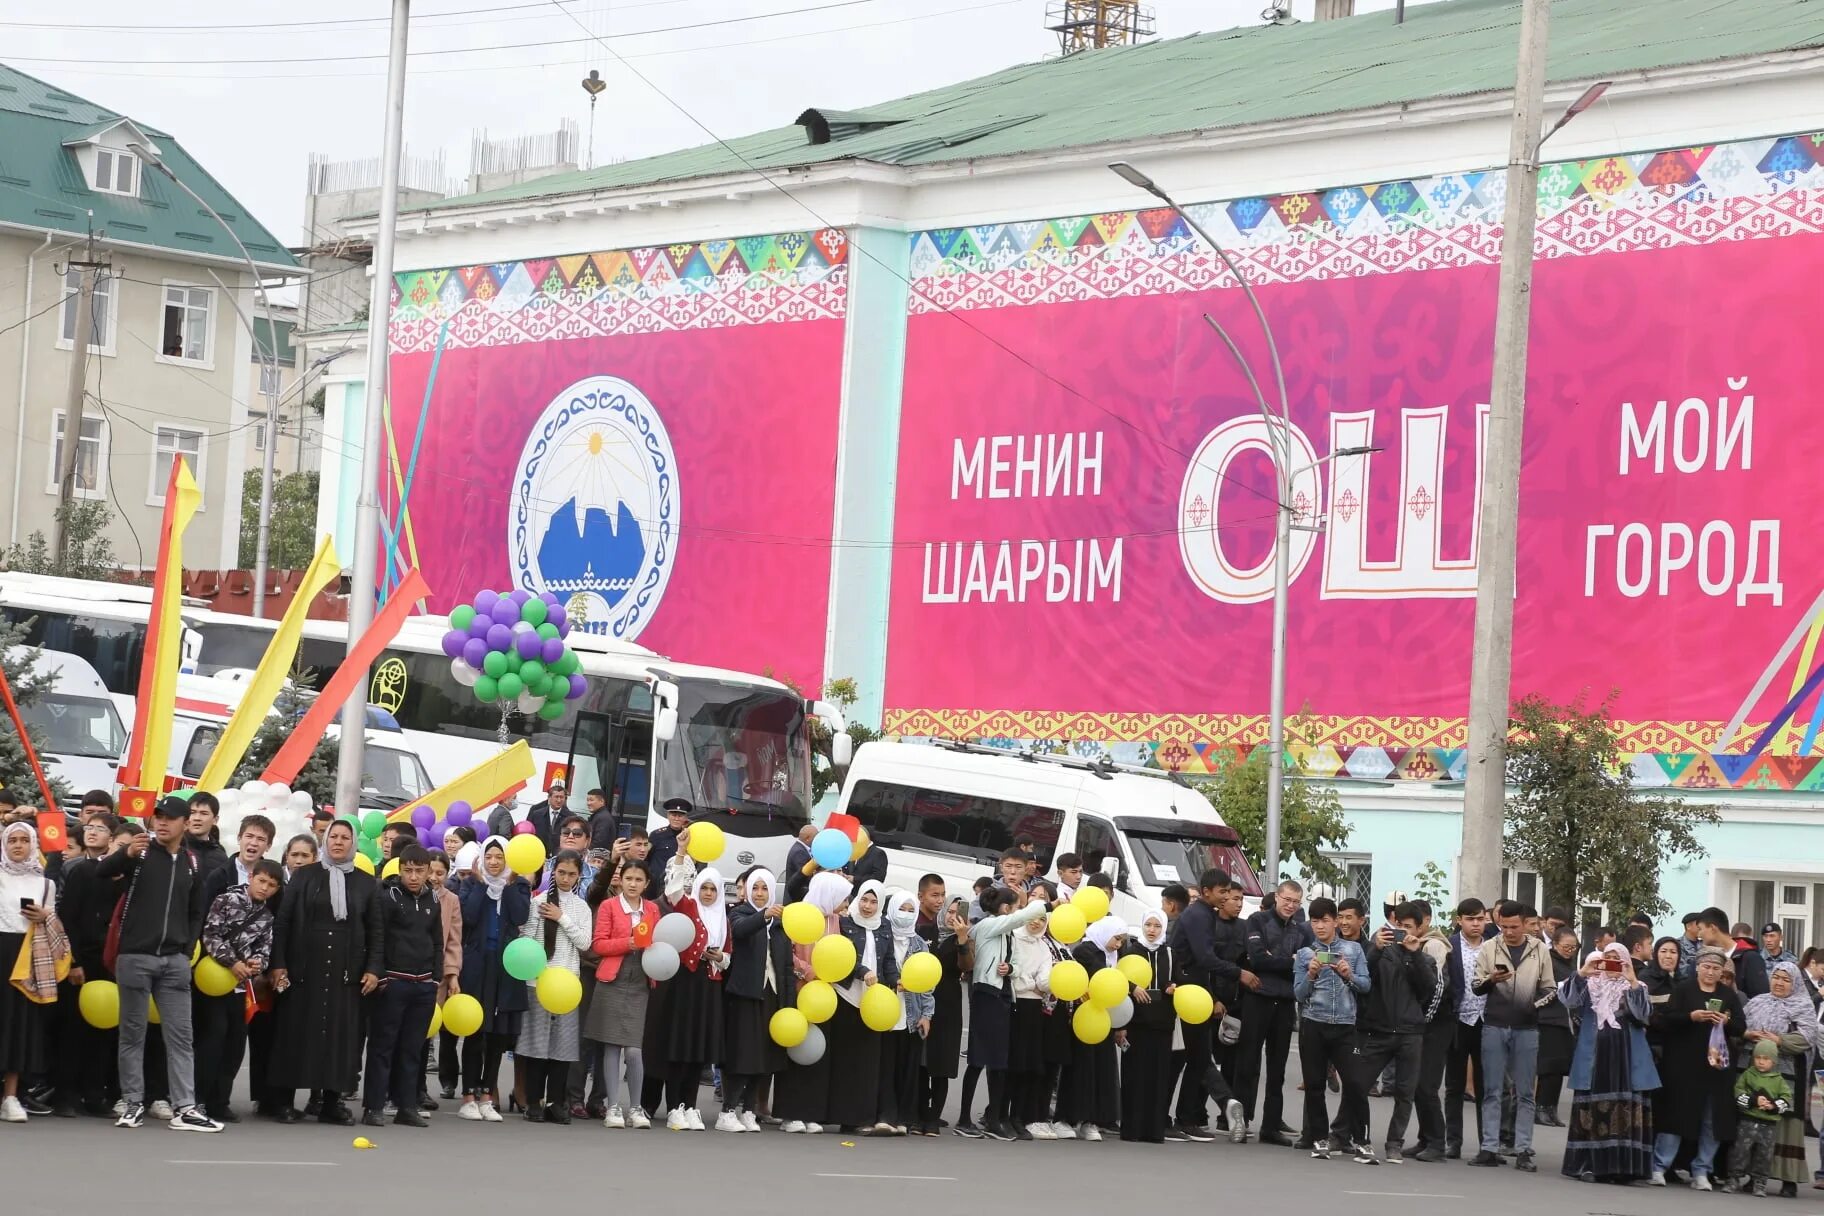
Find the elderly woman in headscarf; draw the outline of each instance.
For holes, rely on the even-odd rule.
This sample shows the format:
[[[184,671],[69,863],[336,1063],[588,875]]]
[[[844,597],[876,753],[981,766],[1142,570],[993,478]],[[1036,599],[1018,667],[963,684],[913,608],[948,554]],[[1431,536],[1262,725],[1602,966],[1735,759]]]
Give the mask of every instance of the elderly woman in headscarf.
[[[1675,985],[1670,999],[1654,1016],[1663,1033],[1663,1050],[1659,1073],[1663,1086],[1656,1092],[1653,1113],[1655,1141],[1651,1184],[1664,1186],[1666,1174],[1677,1157],[1683,1140],[1696,1140],[1696,1151],[1691,1164],[1691,1187],[1704,1191],[1713,1190],[1710,1177],[1720,1142],[1733,1139],[1736,1115],[1733,1091],[1735,1074],[1729,1050],[1712,1051],[1712,1033],[1718,1030],[1726,1045],[1739,1044],[1746,1029],[1740,995],[1721,982],[1728,955],[1720,949],[1706,946],[1698,954],[1693,976]]]
[[[1151,974],[1146,985],[1134,984],[1131,999],[1135,1004],[1127,1032],[1128,1050],[1121,1056],[1121,1140],[1162,1143],[1168,1122],[1168,1108],[1172,1095],[1172,1043],[1176,1017],[1171,995],[1175,989],[1173,951],[1167,943],[1167,922],[1162,913],[1150,910],[1143,915],[1139,932],[1131,936],[1120,954],[1144,960]]]
[[[14,822],[0,832],[0,963],[10,969],[25,947],[28,933],[47,931],[55,908],[55,892],[43,869],[35,828],[30,823]],[[4,1096],[0,1098],[0,1121],[24,1123],[28,1117],[17,1095],[21,1076],[46,1070],[50,1006],[31,1000],[12,982],[0,987],[0,1074],[4,1074]]]
[[[1074,1126],[1079,1139],[1094,1141],[1102,1140],[1101,1127],[1115,1127],[1120,1120],[1118,1047],[1126,1042],[1126,1030],[1114,1030],[1098,1044],[1085,1043],[1073,1036],[1070,1057],[1061,1077],[1058,1116],[1060,1121]],[[1089,926],[1084,937],[1071,951],[1072,958],[1084,967],[1093,983],[1097,971],[1116,966],[1119,953],[1127,941],[1128,927],[1122,919],[1109,914]]]
[[[795,1050],[793,1062],[776,1077],[773,1107],[784,1132],[819,1134],[823,1123],[832,1121],[834,1093],[849,1080],[836,1074],[826,1026],[813,1026],[813,1033],[806,1043],[823,1043],[823,1050],[808,1063],[799,1062],[811,1054],[801,1048]],[[838,872],[823,871],[810,875],[803,900],[823,913],[825,936],[842,932],[841,911],[847,907],[853,884]],[[797,991],[816,981],[812,965],[812,945],[794,945],[792,953],[792,971],[796,984],[786,992],[795,1004]],[[861,955],[858,949],[856,967],[860,967]],[[838,1017],[844,1008],[838,1001]]]
[[[498,1077],[502,1055],[516,1046],[524,1014],[530,1005],[528,984],[507,974],[504,962],[505,948],[519,936],[531,913],[530,884],[507,869],[504,838],[492,836],[483,846],[473,871],[457,888],[463,923],[463,960],[459,982],[462,992],[477,999],[484,1014],[481,1028],[461,1040],[462,1103],[457,1116],[468,1121],[500,1122]],[[463,846],[464,853],[476,846],[472,843]]]
[[[1626,949],[1614,942],[1602,950],[1589,953],[1576,974],[1558,984],[1559,996],[1566,1010],[1580,1015],[1569,1075],[1573,1098],[1562,1170],[1567,1177],[1622,1184],[1652,1176],[1653,1136],[1651,1094],[1661,1083],[1645,1033],[1653,1011],[1647,987],[1635,973]]]
[[[1737,1062],[1738,1069],[1750,1067],[1752,1053],[1758,1041],[1772,1042],[1779,1050],[1779,1070],[1797,1091],[1810,1083],[1810,1059],[1817,1049],[1819,1032],[1816,1013],[1797,965],[1789,959],[1774,964],[1769,973],[1770,992],[1750,999],[1743,1008],[1745,1031]],[[1798,1182],[1810,1180],[1801,1110],[1796,1107],[1777,1123],[1772,1170],[1766,1175],[1769,1181],[1779,1181],[1783,1197],[1796,1197]]]
[[[356,1116],[340,1099],[356,1091],[363,1042],[362,997],[375,990],[384,971],[382,927],[377,879],[355,867],[355,829],[351,821],[338,819],[326,828],[322,861],[294,872],[286,887],[273,940],[270,975],[279,996],[275,1013],[273,1073],[279,1089],[321,1091],[318,1119],[323,1123],[353,1126]],[[304,1117],[289,1101],[277,1116],[279,1122],[296,1123]]]
[[[909,1125],[917,1121],[919,1101],[919,1068],[925,1038],[929,1032],[936,1001],[931,991],[911,992],[899,981],[901,1010],[895,1026],[881,1036],[877,1118],[871,1134],[905,1136]],[[890,935],[891,965],[896,976],[902,976],[908,958],[929,951],[926,942],[916,934],[918,907],[912,892],[902,889],[887,890],[883,900],[884,916]]]
[[[771,871],[757,867],[745,875],[745,898],[729,910],[730,933],[736,944],[724,988],[723,1110],[716,1123],[717,1131],[760,1132],[756,1107],[767,1079],[788,1067],[787,1054],[770,1035],[770,1018],[794,999],[792,943],[781,926],[782,906],[775,897],[783,892]]]

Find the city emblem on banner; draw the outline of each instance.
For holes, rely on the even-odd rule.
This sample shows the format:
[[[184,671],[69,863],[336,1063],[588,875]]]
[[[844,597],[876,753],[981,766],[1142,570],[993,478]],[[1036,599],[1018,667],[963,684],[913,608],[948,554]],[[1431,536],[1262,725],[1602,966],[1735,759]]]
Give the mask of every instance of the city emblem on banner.
[[[649,624],[660,603],[676,559],[681,508],[676,459],[667,430],[652,402],[633,384],[614,376],[591,376],[560,391],[533,421],[516,467],[507,523],[509,564],[515,586],[537,593],[549,591],[562,599],[573,625],[592,634],[632,640]]]

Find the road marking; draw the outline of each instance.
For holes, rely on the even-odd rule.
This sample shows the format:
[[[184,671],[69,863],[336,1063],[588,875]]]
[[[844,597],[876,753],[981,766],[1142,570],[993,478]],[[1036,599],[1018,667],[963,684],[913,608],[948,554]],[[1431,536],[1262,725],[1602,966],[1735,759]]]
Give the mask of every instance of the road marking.
[[[209,1160],[167,1159],[167,1164],[178,1166],[245,1166],[268,1167],[333,1167],[336,1163],[328,1161],[289,1161],[267,1160]]]
[[[959,1180],[955,1177],[940,1176],[840,1173],[817,1173],[815,1177],[837,1179],[873,1180],[936,1181],[953,1182]]]
[[[1464,1199],[1465,1195],[1438,1193],[1369,1191],[1349,1190],[1342,1193],[1358,1196],[1427,1198],[1434,1199]]]

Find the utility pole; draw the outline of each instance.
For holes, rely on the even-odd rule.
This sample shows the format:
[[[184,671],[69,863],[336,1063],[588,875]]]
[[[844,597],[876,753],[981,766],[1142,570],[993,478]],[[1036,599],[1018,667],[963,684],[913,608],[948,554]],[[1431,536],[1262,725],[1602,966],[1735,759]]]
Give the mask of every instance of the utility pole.
[[[94,293],[98,271],[110,268],[110,263],[98,257],[95,234],[91,231],[88,236],[84,259],[70,259],[66,266],[78,271],[75,325],[71,349],[65,413],[63,443],[59,468],[57,517],[54,522],[54,567],[60,572],[68,567],[69,515],[73,502],[86,393],[86,369],[93,324]]]
[[[1547,64],[1549,0],[1524,0],[1510,140],[1488,429],[1478,546],[1479,557],[1468,728],[1468,761],[1457,894],[1487,899],[1499,895],[1504,852],[1505,764],[1509,717],[1519,484],[1544,87]]]

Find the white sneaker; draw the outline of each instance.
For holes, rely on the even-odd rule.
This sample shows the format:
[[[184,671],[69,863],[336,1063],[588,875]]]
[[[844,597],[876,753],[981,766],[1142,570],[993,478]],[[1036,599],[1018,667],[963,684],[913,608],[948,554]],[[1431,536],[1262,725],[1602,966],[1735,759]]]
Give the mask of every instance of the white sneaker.
[[[738,1116],[732,1111],[724,1111],[718,1115],[713,1130],[720,1132],[742,1133],[746,1130],[743,1126]]]
[[[781,1131],[788,1134],[803,1134],[806,1130],[806,1126],[804,1122],[799,1120],[790,1120],[781,1125]]]
[[[1709,1176],[1694,1174],[1691,1179],[1690,1188],[1695,1191],[1708,1192],[1714,1190]]]
[[[1097,1125],[1086,1122],[1079,1127],[1079,1139],[1090,1142],[1100,1142],[1103,1138]]]
[[[759,1133],[762,1129],[761,1125],[756,1116],[750,1111],[743,1111],[740,1115],[740,1120],[744,1131],[751,1133]]]
[[[457,1112],[457,1117],[462,1120],[473,1121],[483,1121],[483,1116],[479,1106],[472,1098],[463,1102]]]
[[[628,1126],[635,1130],[645,1130],[651,1128],[651,1119],[641,1107],[635,1105],[628,1116]]]
[[[667,1129],[672,1131],[689,1130],[689,1122],[684,1112],[684,1108],[680,1105],[669,1112],[666,1124]]]
[[[483,1121],[497,1123],[504,1122],[504,1118],[491,1100],[478,1103],[480,1115]]]
[[[12,1123],[24,1123],[28,1121],[28,1115],[17,1097],[9,1096],[0,1101],[0,1121]]]
[[[1056,1122],[1051,1125],[1055,1140],[1074,1140],[1078,1138],[1077,1130],[1070,1124],[1063,1122]]]
[[[688,1108],[683,1111],[687,1124],[688,1130],[697,1131],[705,1131],[705,1126],[700,1113],[696,1108]]]
[[[1239,1100],[1231,1098],[1225,1105],[1225,1114],[1229,1127],[1229,1137],[1232,1143],[1244,1143],[1247,1137],[1247,1126],[1243,1107]]]
[[[609,1108],[604,1117],[603,1126],[608,1129],[625,1129],[627,1124],[621,1108],[617,1105]]]
[[[127,1103],[124,1098],[118,1100],[113,1104],[112,1111],[113,1116],[117,1119],[121,1117],[125,1112]]]
[[[1656,1187],[1663,1187],[1667,1185],[1665,1174],[1662,1170],[1654,1169],[1651,1174],[1649,1184]]]
[[[1033,1140],[1055,1141],[1058,1137],[1049,1124],[1042,1122],[1035,1122],[1027,1125],[1026,1130]]]
[[[148,1107],[148,1118],[155,1120],[168,1122],[175,1117],[175,1112],[168,1101],[161,1100],[151,1102]]]
[[[821,1124],[813,1122],[806,1122],[803,1126],[804,1133],[810,1135],[819,1135],[823,1133],[823,1128]]]
[[[167,1125],[173,1130],[209,1133],[219,1133],[225,1128],[223,1124],[208,1117],[200,1108],[192,1106],[178,1113]]]

